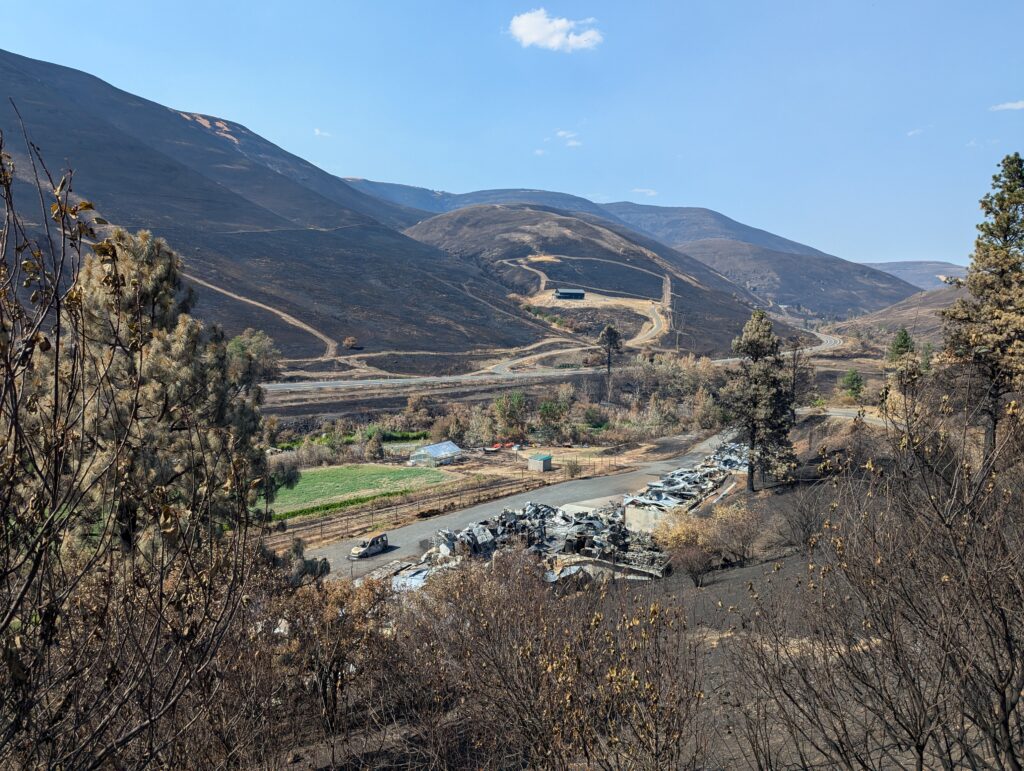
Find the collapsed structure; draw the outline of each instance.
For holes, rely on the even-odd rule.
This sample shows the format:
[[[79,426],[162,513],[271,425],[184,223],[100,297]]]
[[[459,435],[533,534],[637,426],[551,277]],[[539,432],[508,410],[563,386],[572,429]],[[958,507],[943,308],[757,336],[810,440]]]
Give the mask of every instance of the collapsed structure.
[[[658,546],[650,533],[667,511],[678,507],[693,508],[708,498],[731,472],[746,467],[748,455],[746,447],[727,442],[696,466],[679,468],[650,483],[645,491],[624,497],[623,504],[578,511],[529,502],[520,510],[505,509],[499,514],[456,531],[441,529],[431,540],[431,546],[417,562],[395,560],[371,572],[367,577],[389,581],[397,592],[418,589],[437,571],[453,568],[468,558],[490,559],[496,551],[506,548],[523,548],[543,561],[547,569],[544,577],[552,583],[568,578],[596,577],[635,580],[647,580],[664,576],[672,569],[668,557]]]
[[[522,510],[505,509],[495,517],[472,524],[459,531],[441,530],[432,538],[432,546],[417,563],[395,561],[370,574],[379,579],[390,577],[394,590],[419,589],[433,572],[453,567],[468,558],[490,559],[496,551],[506,548],[522,548],[541,559],[546,566],[545,579],[552,583],[572,576],[640,580],[662,577],[670,570],[669,558],[647,533],[630,532],[625,526],[623,507],[615,506],[583,513],[573,513],[543,504],[527,503]]]
[[[700,505],[719,488],[730,473],[746,468],[749,456],[748,447],[734,443],[725,443],[696,466],[681,467],[665,474],[657,481],[649,483],[645,490],[624,497],[625,516],[624,521],[632,531],[652,531],[669,510],[679,508],[690,510]]]

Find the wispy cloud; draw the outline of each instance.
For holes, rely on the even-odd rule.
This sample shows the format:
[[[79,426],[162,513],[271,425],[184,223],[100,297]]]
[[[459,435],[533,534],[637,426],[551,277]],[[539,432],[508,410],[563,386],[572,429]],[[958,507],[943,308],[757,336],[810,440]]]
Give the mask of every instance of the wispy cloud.
[[[1019,100],[1021,101],[1006,102],[995,105],[989,108],[992,111],[1020,110],[1024,110],[1024,100]]]
[[[593,49],[604,40],[600,31],[594,27],[595,19],[572,20],[562,17],[551,17],[543,7],[534,10],[514,16],[509,25],[509,32],[524,48],[533,46],[549,50],[570,53],[578,50]]]
[[[638,188],[633,188],[631,192],[648,197],[654,197],[658,195],[658,191],[650,188]]]
[[[546,150],[539,148],[533,151],[534,156],[542,156],[546,154]]]
[[[313,133],[315,137],[324,138],[330,138],[332,135],[328,132],[319,128],[314,128]]]
[[[924,128],[915,128],[906,132],[906,137],[915,137],[920,135],[924,133]]]
[[[559,130],[555,132],[555,138],[562,140],[564,146],[571,148],[581,147],[583,143],[576,132],[568,130]],[[543,140],[547,142],[551,141],[551,137],[547,137]]]

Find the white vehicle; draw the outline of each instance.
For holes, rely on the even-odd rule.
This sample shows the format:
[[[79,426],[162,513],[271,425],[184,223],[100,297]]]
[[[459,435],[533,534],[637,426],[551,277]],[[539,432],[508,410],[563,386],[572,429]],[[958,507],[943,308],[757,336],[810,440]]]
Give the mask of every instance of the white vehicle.
[[[386,533],[379,533],[361,541],[357,546],[352,547],[348,559],[353,560],[374,556],[388,550],[388,538]]]

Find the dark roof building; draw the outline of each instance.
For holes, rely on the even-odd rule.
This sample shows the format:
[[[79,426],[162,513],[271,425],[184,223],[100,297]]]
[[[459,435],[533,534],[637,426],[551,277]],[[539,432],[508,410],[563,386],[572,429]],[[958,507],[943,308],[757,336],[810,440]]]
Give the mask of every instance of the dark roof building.
[[[585,296],[585,292],[583,289],[567,288],[556,288],[555,293],[555,297],[558,299],[569,299],[582,300]]]

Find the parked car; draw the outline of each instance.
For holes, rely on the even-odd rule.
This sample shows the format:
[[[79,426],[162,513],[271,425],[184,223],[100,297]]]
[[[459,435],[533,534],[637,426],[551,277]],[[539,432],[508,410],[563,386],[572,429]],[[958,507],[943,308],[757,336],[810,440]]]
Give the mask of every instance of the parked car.
[[[348,558],[354,560],[373,556],[382,553],[388,549],[388,538],[386,533],[379,533],[361,541],[357,546],[352,547]]]

